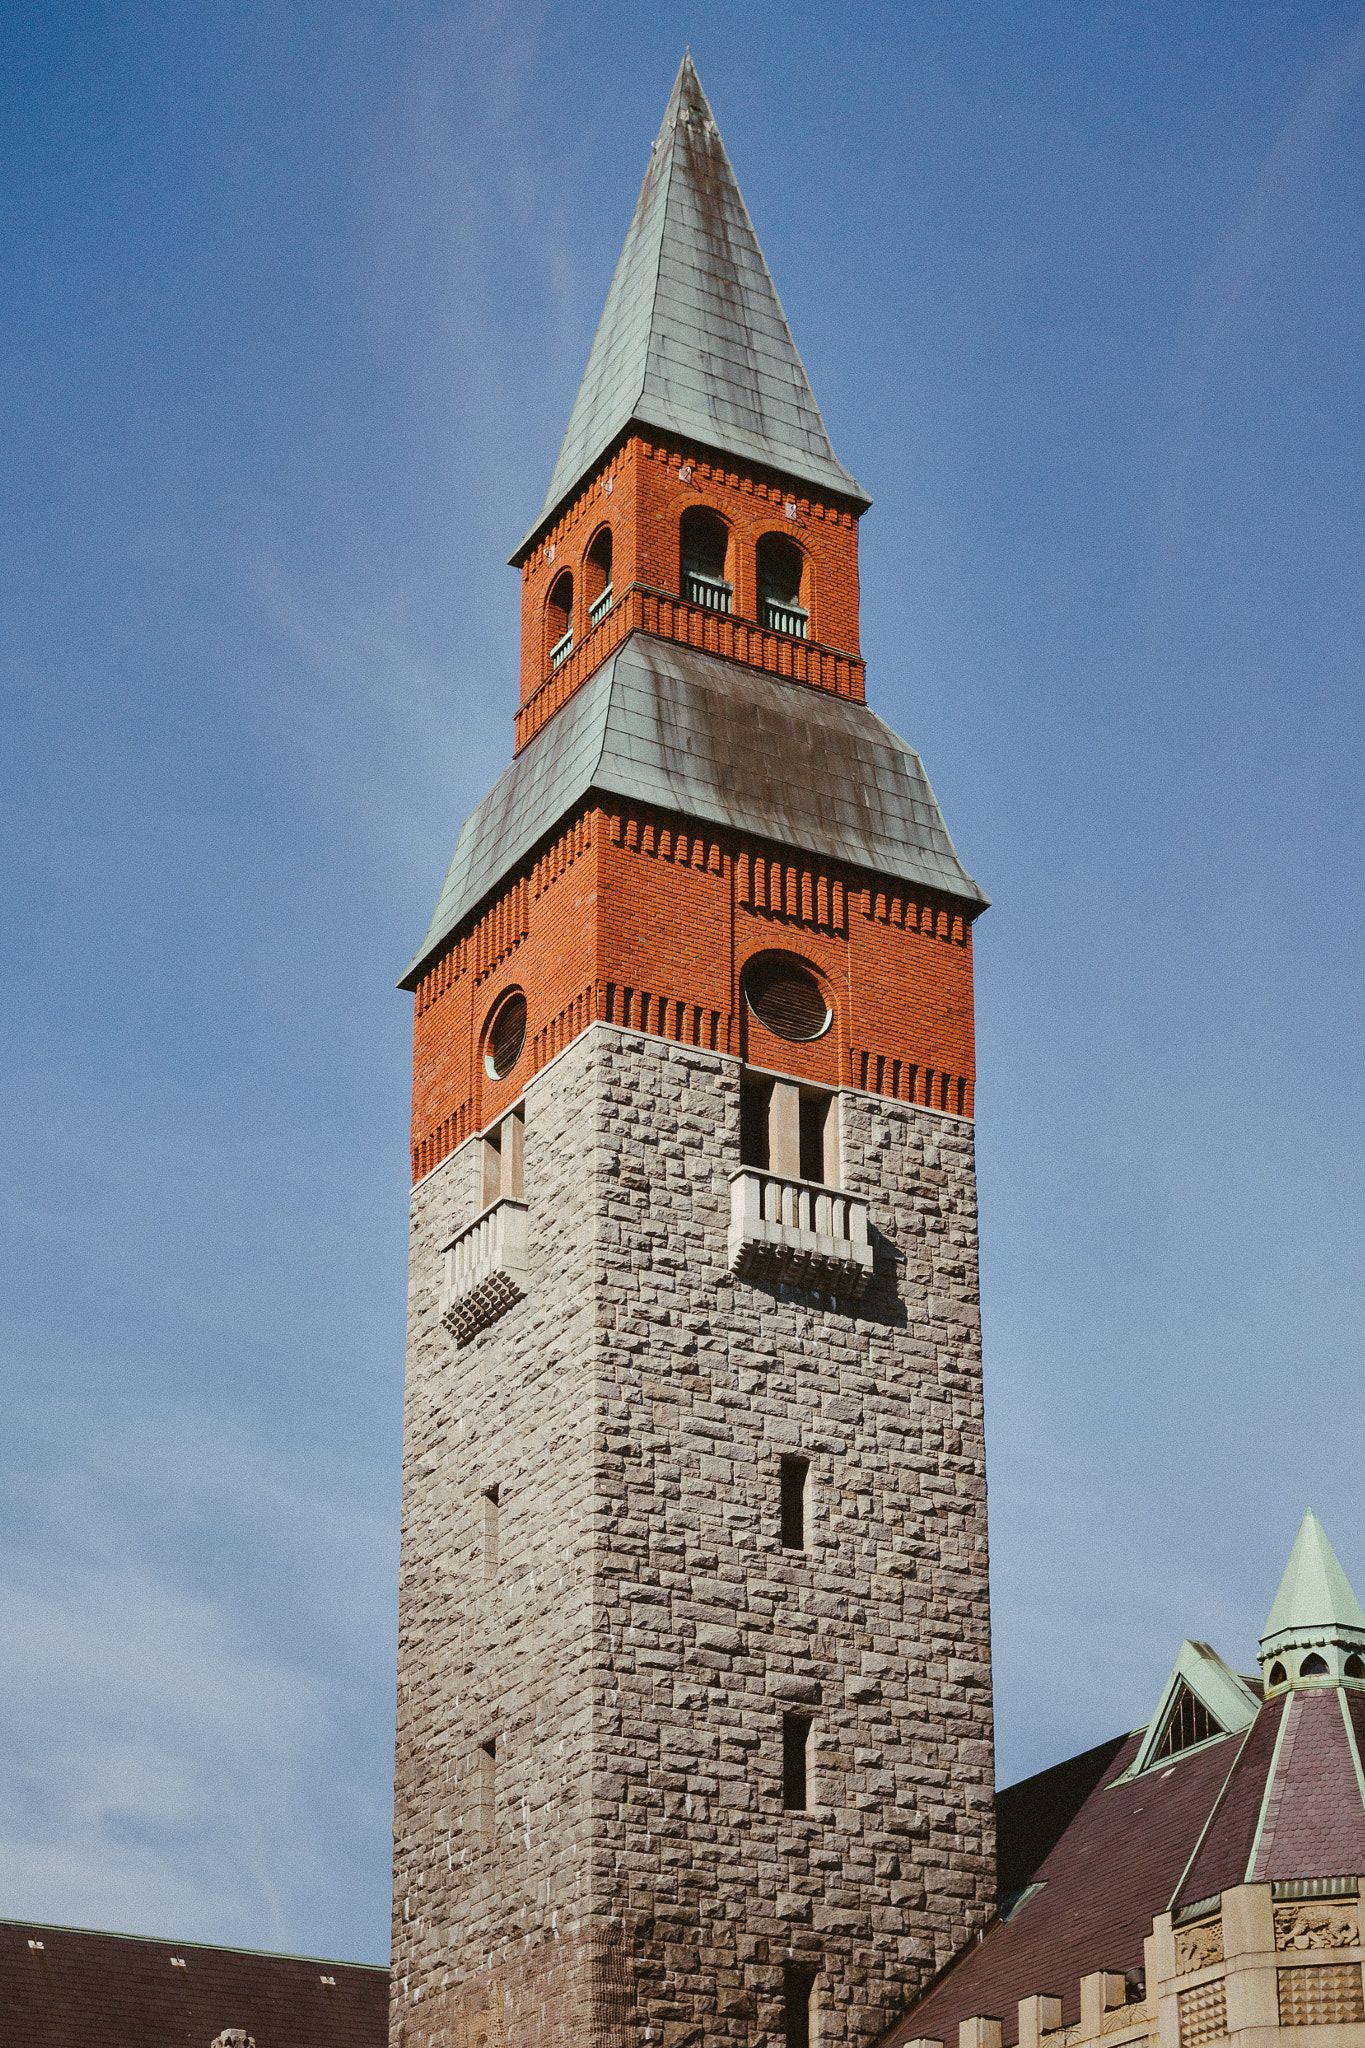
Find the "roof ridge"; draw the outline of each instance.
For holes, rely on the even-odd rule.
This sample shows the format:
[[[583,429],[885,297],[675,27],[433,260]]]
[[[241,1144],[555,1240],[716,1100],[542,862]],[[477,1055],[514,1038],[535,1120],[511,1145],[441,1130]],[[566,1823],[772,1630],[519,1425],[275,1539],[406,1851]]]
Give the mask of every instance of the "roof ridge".
[[[140,1943],[177,1950],[196,1950],[209,1953],[258,1956],[264,1958],[309,1963],[326,1963],[336,1967],[388,1973],[390,1965],[382,1963],[370,1963],[335,1957],[307,1955],[286,1951],[275,1951],[177,1938],[138,1934],[125,1931],[71,1926],[59,1923],[32,1922],[0,1917],[0,1928],[51,1934],[69,1934]]]

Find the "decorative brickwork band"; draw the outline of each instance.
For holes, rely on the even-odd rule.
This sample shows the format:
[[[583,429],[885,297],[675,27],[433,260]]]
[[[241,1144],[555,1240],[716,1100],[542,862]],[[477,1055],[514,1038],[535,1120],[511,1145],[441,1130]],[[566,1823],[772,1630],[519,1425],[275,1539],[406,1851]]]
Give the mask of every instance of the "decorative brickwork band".
[[[638,582],[623,590],[605,617],[516,712],[516,752],[520,752],[631,631],[640,630],[756,667],[790,681],[861,702],[865,700],[865,664],[860,656],[761,627],[754,622],[689,603],[679,595]]]

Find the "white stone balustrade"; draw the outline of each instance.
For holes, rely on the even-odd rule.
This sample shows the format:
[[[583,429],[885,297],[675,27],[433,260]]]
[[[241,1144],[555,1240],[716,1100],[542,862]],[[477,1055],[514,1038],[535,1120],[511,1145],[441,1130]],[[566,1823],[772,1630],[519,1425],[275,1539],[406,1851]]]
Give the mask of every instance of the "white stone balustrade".
[[[747,1167],[731,1175],[731,1219],[728,1243],[730,1270],[751,1279],[791,1285],[853,1299],[862,1295],[873,1270],[866,1201],[834,1188]]]
[[[462,1347],[526,1294],[530,1282],[527,1248],[527,1203],[506,1197],[491,1204],[473,1223],[444,1248],[440,1312],[442,1324]]]

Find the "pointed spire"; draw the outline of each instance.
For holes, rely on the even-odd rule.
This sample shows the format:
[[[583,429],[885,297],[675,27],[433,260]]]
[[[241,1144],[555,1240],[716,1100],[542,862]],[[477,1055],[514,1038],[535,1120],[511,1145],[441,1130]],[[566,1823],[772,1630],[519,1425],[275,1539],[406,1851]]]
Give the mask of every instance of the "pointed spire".
[[[865,506],[870,500],[836,458],[689,50],[683,58],[651,156],[542,511],[516,556],[631,421],[776,469]]]
[[[1339,1683],[1347,1658],[1352,1656],[1358,1668],[1365,1651],[1365,1614],[1311,1506],[1304,1515],[1261,1639],[1260,1662],[1267,1671],[1268,1692],[1299,1678],[1317,1678],[1320,1683]],[[1299,1652],[1321,1668],[1307,1671]],[[1360,1678],[1359,1669],[1346,1672],[1347,1677]]]

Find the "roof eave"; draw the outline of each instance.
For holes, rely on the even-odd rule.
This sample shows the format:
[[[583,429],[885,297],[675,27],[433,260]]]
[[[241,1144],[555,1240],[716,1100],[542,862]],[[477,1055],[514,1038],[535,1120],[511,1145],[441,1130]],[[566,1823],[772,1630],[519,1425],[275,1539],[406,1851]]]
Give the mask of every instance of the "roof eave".
[[[766,468],[791,481],[845,500],[857,520],[874,503],[870,495],[836,460],[837,476],[826,473],[819,464],[801,465],[798,451],[771,447],[765,450],[727,447],[721,437],[708,438],[689,427],[636,410],[608,434],[572,486],[552,502],[548,502],[507,559],[509,565],[519,569],[550,528],[582,492],[592,473],[618,443],[624,443],[636,429],[667,433],[740,463],[749,463]]]

